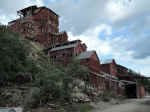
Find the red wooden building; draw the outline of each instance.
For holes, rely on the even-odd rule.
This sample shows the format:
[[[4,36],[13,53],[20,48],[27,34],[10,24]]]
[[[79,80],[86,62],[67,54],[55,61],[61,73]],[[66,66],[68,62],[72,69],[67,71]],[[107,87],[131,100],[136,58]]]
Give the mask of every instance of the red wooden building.
[[[98,89],[99,90],[104,90],[105,88],[105,80],[104,75],[100,73],[100,61],[97,55],[96,51],[87,51],[80,53],[80,55],[78,56],[78,60],[79,58],[80,60],[81,65],[87,66],[89,68],[90,72],[89,80],[91,84],[93,87]]]
[[[89,68],[90,72],[89,79],[91,86],[93,86],[93,88],[103,89],[104,91],[105,86],[104,82],[104,78],[103,74],[100,74],[100,62],[98,57],[96,53],[96,51],[87,51],[87,46],[79,40],[75,40],[73,41],[68,41],[68,42],[57,45],[53,48],[49,48],[48,53],[48,54],[50,57],[53,63],[54,62],[62,62],[66,64],[71,63],[73,57],[75,57],[80,60],[80,64],[85,66]]]
[[[107,73],[112,75],[113,76],[117,76],[117,70],[116,63],[114,59],[108,59],[110,60],[106,60],[102,62],[101,66],[101,70]]]
[[[99,90],[103,90],[107,88],[112,88],[117,91],[117,89],[119,90],[123,90],[121,86],[119,85],[122,85],[127,82],[135,82],[135,77],[131,77],[129,73],[127,68],[120,65],[117,65],[114,59],[105,61],[101,63],[98,56],[97,57],[96,51],[87,51],[87,46],[79,40],[69,41],[68,42],[68,37],[66,32],[59,32],[59,16],[54,12],[51,9],[44,7],[31,6],[18,11],[17,12],[17,13],[20,17],[17,19],[8,23],[9,28],[14,31],[19,33],[25,37],[26,38],[31,40],[32,41],[38,42],[42,45],[43,45],[47,52],[52,62],[60,62],[65,64],[70,63],[71,63],[72,59],[72,57],[77,57],[80,61],[81,64],[88,67],[90,71],[90,77],[89,75],[90,84],[94,87],[92,88],[96,88]],[[144,92],[143,93],[144,89],[139,89],[141,95],[139,96],[142,96]],[[118,80],[125,80],[126,82],[122,82]],[[118,93],[124,93],[119,91]],[[138,87],[141,88],[143,87]]]
[[[52,47],[48,49],[48,54],[50,58],[53,62],[62,62],[66,64],[68,63],[72,63],[71,62],[73,56],[77,56],[82,52],[86,51],[87,47],[85,44],[81,43],[81,42],[80,40],[77,40],[73,41],[69,41],[59,44],[55,45],[55,47]]]
[[[54,12],[52,10],[45,7],[30,6],[21,10],[17,11],[17,13],[20,17],[17,19],[8,23],[9,28],[14,31],[19,33],[25,37],[33,41],[38,42],[42,45],[48,50],[48,54],[52,62],[63,62],[64,64],[69,63],[71,63],[72,57],[74,56],[78,58],[81,62],[82,65],[87,66],[90,70],[90,83],[96,88],[104,89],[105,87],[106,80],[108,80],[108,77],[104,77],[104,75],[101,71],[100,65],[100,61],[95,51],[87,51],[87,46],[79,40],[69,41],[68,42],[68,37],[66,32],[59,32],[59,16]],[[109,80],[112,78],[110,75]]]
[[[110,76],[116,77],[118,78],[118,82],[119,80],[117,87],[119,95],[120,94],[124,94],[125,96],[125,93],[127,97],[136,98],[140,98],[144,96],[145,95],[145,91],[143,86],[142,85],[138,85],[137,81],[138,82],[141,82],[142,78],[142,76],[140,76],[135,72],[130,69],[128,69],[128,68],[121,65],[118,65],[115,61],[114,59],[110,59],[110,60],[103,61],[100,67],[101,70],[106,73],[112,75]],[[113,82],[109,80],[105,80],[106,86],[108,88],[112,88],[113,85],[117,83],[117,80]],[[119,81],[120,82],[123,83],[123,87],[120,87],[119,85]]]
[[[50,47],[60,43],[65,42],[68,40],[68,36],[67,36],[66,32],[59,32],[59,16],[54,12],[52,10],[45,7],[44,7],[31,6],[24,9],[17,11],[17,14],[21,17],[17,19],[8,23],[8,25],[12,30],[21,34],[25,37],[31,40],[36,41],[40,43],[46,47]]]

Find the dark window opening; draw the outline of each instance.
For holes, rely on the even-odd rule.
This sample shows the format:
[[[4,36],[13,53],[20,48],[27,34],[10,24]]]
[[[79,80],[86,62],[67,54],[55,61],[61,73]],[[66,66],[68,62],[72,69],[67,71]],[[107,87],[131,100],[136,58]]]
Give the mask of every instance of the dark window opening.
[[[66,54],[62,54],[63,58],[65,55]]]

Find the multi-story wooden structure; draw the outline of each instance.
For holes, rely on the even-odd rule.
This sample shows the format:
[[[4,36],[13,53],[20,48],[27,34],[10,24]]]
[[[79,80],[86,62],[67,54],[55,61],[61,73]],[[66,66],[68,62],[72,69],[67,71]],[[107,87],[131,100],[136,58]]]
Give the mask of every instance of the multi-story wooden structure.
[[[103,90],[106,88],[112,88],[117,91],[117,89],[121,88],[122,87],[118,85],[123,85],[124,82],[120,82],[118,79],[122,80],[124,79],[128,81],[126,82],[134,82],[135,77],[131,77],[129,74],[128,69],[120,65],[117,65],[114,59],[105,61],[101,63],[96,53],[96,51],[89,51],[87,50],[87,46],[79,40],[69,41],[68,42],[68,37],[66,32],[59,32],[59,16],[54,12],[52,10],[45,7],[43,7],[31,6],[24,9],[17,11],[17,13],[19,16],[19,18],[15,20],[8,23],[9,28],[13,31],[17,32],[24,36],[26,38],[31,40],[35,42],[38,42],[45,47],[44,52],[45,50],[48,54],[52,62],[60,62],[66,64],[70,63],[72,62],[72,58],[75,57],[80,60],[80,64],[88,67],[90,71],[89,76],[89,81],[93,88],[97,88],[99,90]],[[143,88],[141,94],[143,95]]]
[[[19,33],[24,36],[24,37],[33,41],[38,42],[45,47],[46,50],[43,51],[47,51],[50,58],[52,62],[60,62],[65,64],[70,63],[71,63],[72,59],[72,57],[77,57],[82,65],[87,66],[90,70],[90,74],[89,78],[91,85],[96,88],[102,89],[104,90],[106,81],[104,80],[108,79],[107,80],[112,78],[111,75],[105,75],[101,72],[100,61],[95,51],[87,51],[87,46],[79,40],[69,41],[68,42],[68,37],[66,32],[59,32],[59,16],[54,12],[52,10],[45,7],[44,7],[31,6],[18,11],[17,12],[18,16],[19,14],[19,18],[15,20],[8,23],[9,28],[14,31]]]
[[[65,32],[59,32],[59,17],[56,13],[49,9],[45,7],[44,7],[31,6],[24,9],[17,11],[17,14],[21,17],[16,20],[9,22],[8,25],[12,30],[21,34],[25,37],[31,40],[36,41],[40,43],[46,47],[48,48],[49,47],[54,46],[57,44],[59,44],[67,41],[68,39],[67,33]]]
[[[117,70],[116,63],[114,59],[108,59],[110,60],[106,60],[102,62],[101,66],[101,70],[105,72],[114,76],[118,75],[117,74]]]
[[[80,40],[77,40],[73,41],[69,41],[59,44],[54,47],[49,48],[48,50],[48,54],[53,62],[62,62],[66,64],[71,62],[71,60],[73,56],[77,56],[82,52],[86,51],[87,47],[84,43],[83,45]]]
[[[99,90],[104,90],[105,88],[105,80],[104,75],[100,73],[100,61],[97,55],[96,51],[86,51],[81,53],[80,53],[78,57],[78,59],[80,59],[81,66],[82,65],[87,66],[89,69],[90,70],[89,81],[92,85],[93,87],[98,89]]]
[[[88,67],[90,71],[89,80],[92,86],[96,88],[103,89],[104,89],[104,78],[101,74],[100,76],[100,62],[98,57],[96,53],[96,51],[87,51],[87,46],[79,40],[73,40],[75,41],[71,41],[57,45],[56,44],[55,48],[49,48],[48,52],[48,56],[49,54],[51,60],[53,61],[51,62],[63,62],[61,63],[66,64],[71,63],[73,57],[75,57],[80,60],[80,64],[85,66]]]

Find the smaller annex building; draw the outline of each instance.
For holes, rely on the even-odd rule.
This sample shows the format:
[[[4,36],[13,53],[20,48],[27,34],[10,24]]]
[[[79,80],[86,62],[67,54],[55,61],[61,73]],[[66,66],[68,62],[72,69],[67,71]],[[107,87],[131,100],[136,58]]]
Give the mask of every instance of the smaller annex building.
[[[102,71],[103,71],[112,75],[113,76],[117,77],[119,81],[123,83],[124,87],[125,88],[120,88],[119,91],[119,93],[123,94],[130,98],[141,98],[145,96],[145,91],[144,86],[140,84],[142,81],[144,77],[142,76],[141,76],[132,70],[125,67],[116,63],[114,59],[109,59],[111,60],[107,60],[102,63],[101,66]]]

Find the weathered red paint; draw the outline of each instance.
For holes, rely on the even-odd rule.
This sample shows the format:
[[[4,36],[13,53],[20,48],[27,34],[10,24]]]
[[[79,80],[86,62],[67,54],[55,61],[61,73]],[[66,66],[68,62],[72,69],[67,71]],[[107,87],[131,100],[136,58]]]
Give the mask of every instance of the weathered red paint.
[[[38,42],[42,45],[47,49],[48,47],[48,54],[50,58],[53,62],[61,62],[65,64],[71,63],[72,61],[72,57],[75,56],[77,57],[82,53],[87,51],[87,46],[84,44],[79,40],[70,41],[69,42],[68,37],[66,32],[59,32],[59,16],[54,12],[50,9],[43,7],[32,6],[26,8],[19,11],[18,10],[18,14],[20,14],[20,18],[16,20],[9,22],[8,25],[11,30],[17,32],[21,34],[26,38],[30,39],[30,40]],[[85,59],[80,59],[80,64],[88,67],[90,71],[89,80],[89,81],[94,88],[98,88],[99,90],[103,90],[107,88],[112,88],[115,90],[120,94],[124,94],[124,89],[120,87],[119,86],[118,82],[114,80],[111,79],[114,79],[110,77],[108,78],[104,77],[104,73],[100,72],[102,71],[112,76],[116,77],[116,76],[121,80],[135,81],[135,77],[132,77],[127,68],[123,66],[119,65],[116,64],[115,60],[114,60],[110,63],[104,64],[100,64],[100,61],[95,51],[93,51],[91,56]],[[139,93],[139,97],[143,97],[145,95],[145,91],[143,86],[138,86]],[[55,50],[52,50],[53,48],[57,48],[61,46],[61,47],[73,44],[76,43],[74,47]],[[118,91],[116,90],[118,87]]]
[[[60,62],[71,63],[71,61],[72,57],[77,56],[82,52],[86,51],[86,47],[87,48],[85,44],[82,44],[80,40],[76,40],[74,41],[69,41],[62,44],[57,44],[59,45],[55,46],[56,48],[59,47],[68,46],[72,44],[76,44],[76,46],[69,48],[60,49],[60,50],[51,51],[51,48],[48,52],[48,56],[49,55],[52,61]]]
[[[111,63],[103,64],[100,65],[101,70],[105,72],[114,76],[118,75],[117,74],[117,69],[115,60],[113,58],[113,61]]]
[[[59,16],[51,10],[45,7],[34,7],[34,11],[31,6],[22,10],[18,11],[19,12],[24,16],[14,21],[9,22],[8,24],[9,28],[16,32],[20,33],[21,34],[25,37],[31,40],[37,41],[46,47],[50,47],[55,44],[59,44],[68,40],[68,36],[67,36],[66,32],[59,33]],[[33,12],[29,15],[23,15],[25,14],[29,12],[29,14],[31,10]]]
[[[117,76],[119,79],[120,80],[134,81],[135,81],[135,77],[132,76],[134,75],[130,73],[128,68],[124,67],[125,66],[119,65],[117,63]]]
[[[137,86],[137,97],[139,98],[143,98],[145,95],[145,90],[144,86]]]

